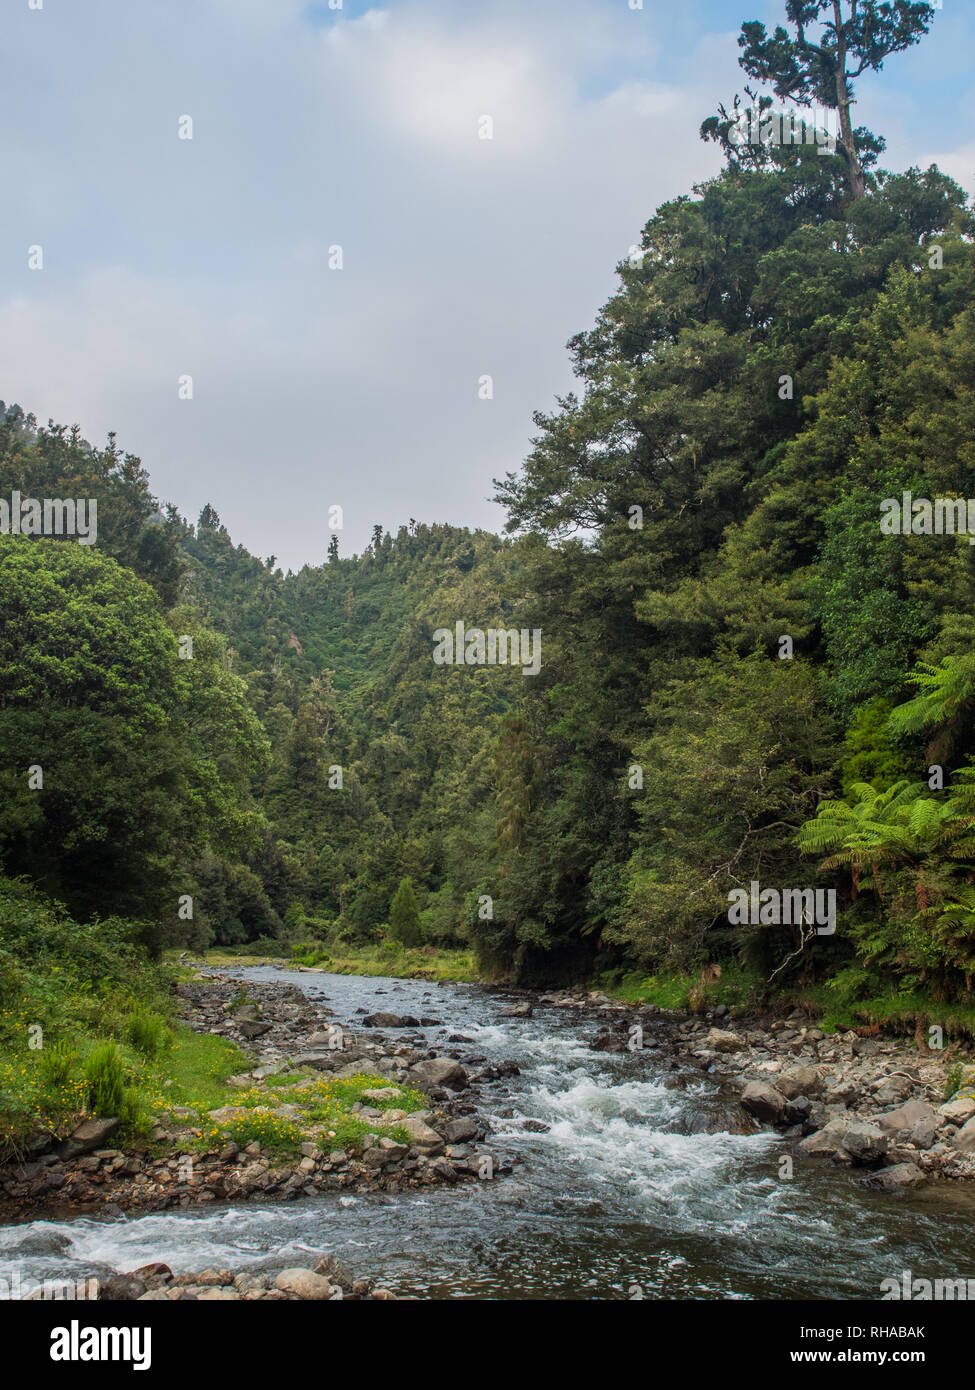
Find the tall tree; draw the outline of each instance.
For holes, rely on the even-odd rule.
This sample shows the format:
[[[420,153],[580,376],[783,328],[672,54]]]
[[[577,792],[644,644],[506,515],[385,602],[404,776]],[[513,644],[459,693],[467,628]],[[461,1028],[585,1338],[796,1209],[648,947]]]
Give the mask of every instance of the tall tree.
[[[779,24],[770,35],[761,21],[746,21],[739,37],[740,65],[751,78],[771,86],[776,96],[805,108],[816,106],[833,109],[838,113],[839,143],[846,165],[846,183],[852,199],[862,198],[866,192],[865,165],[884,145],[865,128],[853,128],[851,107],[855,102],[855,81],[866,71],[880,72],[886,57],[914,45],[927,32],[935,9],[923,0],[786,0],[787,29]],[[706,138],[718,138],[728,146],[731,121],[725,108],[721,108],[722,121],[712,117],[701,130]],[[758,98],[763,109],[770,100]],[[757,95],[746,87],[749,97]]]

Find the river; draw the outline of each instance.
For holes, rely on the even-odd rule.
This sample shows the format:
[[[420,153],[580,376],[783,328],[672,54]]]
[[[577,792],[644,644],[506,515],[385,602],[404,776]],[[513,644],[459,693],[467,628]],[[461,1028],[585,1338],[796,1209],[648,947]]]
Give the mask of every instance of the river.
[[[373,1276],[397,1293],[447,1298],[518,1299],[878,1299],[881,1280],[910,1269],[916,1277],[975,1277],[974,1195],[948,1184],[901,1196],[869,1192],[850,1173],[797,1162],[792,1178],[780,1176],[780,1161],[790,1146],[774,1134],[739,1135],[720,1128],[726,1103],[713,1080],[697,1071],[674,1073],[654,1050],[621,1054],[595,1053],[585,1042],[598,1028],[569,1009],[536,1005],[532,1018],[507,1018],[504,999],[477,986],[291,972],[257,967],[234,972],[244,978],[293,982],[315,998],[325,998],[335,1019],[354,1028],[363,1010],[435,1015],[443,1026],[423,1030],[433,1046],[455,1031],[472,1039],[469,1052],[517,1062],[522,1074],[483,1086],[478,1104],[495,1131],[482,1147],[517,1157],[513,1175],[397,1196],[327,1195],[284,1203],[225,1204],[132,1217],[37,1221],[0,1228],[0,1273],[40,1279],[125,1270],[161,1259],[178,1272],[214,1267],[270,1273],[324,1252],[337,1253],[358,1276]],[[525,1126],[533,1120],[549,1127],[544,1133]]]

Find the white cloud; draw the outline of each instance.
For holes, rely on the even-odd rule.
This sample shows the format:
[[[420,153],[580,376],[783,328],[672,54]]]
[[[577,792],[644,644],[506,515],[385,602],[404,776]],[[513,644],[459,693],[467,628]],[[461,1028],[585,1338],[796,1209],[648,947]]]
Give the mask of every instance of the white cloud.
[[[926,168],[933,163],[952,178],[971,195],[975,193],[975,140],[956,149],[943,153],[933,153],[922,156],[919,162],[922,168]]]
[[[211,500],[239,542],[292,565],[321,558],[328,543],[324,509],[335,501],[346,509],[342,551],[365,544],[374,521],[394,528],[410,517],[500,527],[503,513],[487,501],[491,477],[518,466],[534,430],[530,415],[571,384],[565,339],[588,324],[613,287],[613,270],[658,204],[718,167],[717,151],[697,140],[697,127],[733,74],[734,56],[706,45],[659,71],[670,18],[573,0],[457,6],[444,0],[398,5],[315,29],[296,0],[214,0],[123,6],[119,0],[91,0],[84,8],[44,11],[46,30],[15,20],[10,38],[25,60],[11,79],[22,194],[6,209],[7,244],[15,249],[0,291],[0,395],[101,439],[109,428],[147,464],[156,492],[192,516]],[[26,272],[26,245],[44,242],[47,270]],[[495,376],[495,400],[479,402],[475,384],[483,372]],[[495,141],[477,140],[477,116],[494,115]],[[194,376],[195,400],[177,401],[176,377]],[[177,141],[176,118],[194,115],[194,141]],[[343,245],[344,270],[328,270],[329,246]],[[42,98],[32,84],[31,70],[43,65],[48,81]]]

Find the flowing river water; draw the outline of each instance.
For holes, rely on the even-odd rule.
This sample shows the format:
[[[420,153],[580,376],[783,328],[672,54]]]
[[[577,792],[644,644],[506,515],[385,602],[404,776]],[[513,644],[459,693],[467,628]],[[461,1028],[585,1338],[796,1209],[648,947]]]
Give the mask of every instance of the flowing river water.
[[[128,1269],[161,1259],[178,1272],[214,1267],[270,1273],[327,1252],[340,1255],[357,1276],[373,1276],[400,1295],[498,1299],[796,1299],[878,1299],[885,1276],[975,1278],[975,1196],[960,1186],[932,1187],[902,1196],[869,1192],[848,1172],[797,1162],[792,1179],[780,1176],[780,1160],[790,1145],[773,1134],[740,1135],[721,1127],[729,1108],[714,1080],[698,1072],[673,1073],[655,1050],[607,1055],[587,1046],[597,1027],[568,1009],[536,1005],[532,1018],[505,1017],[505,1000],[476,986],[301,973],[258,967],[234,972],[245,978],[293,982],[315,998],[325,998],[336,1020],[355,1029],[361,1010],[436,1015],[443,1026],[422,1030],[434,1046],[456,1031],[470,1038],[469,1053],[516,1061],[522,1074],[482,1086],[478,1105],[494,1130],[482,1147],[518,1158],[512,1176],[399,1195],[323,1195],[287,1203],[251,1201],[135,1216],[37,1221],[0,1228],[0,1273],[40,1280]]]

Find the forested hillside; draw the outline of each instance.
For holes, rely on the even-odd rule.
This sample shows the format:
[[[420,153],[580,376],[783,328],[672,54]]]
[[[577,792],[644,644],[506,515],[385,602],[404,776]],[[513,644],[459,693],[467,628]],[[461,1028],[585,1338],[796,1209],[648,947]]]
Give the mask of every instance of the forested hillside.
[[[961,188],[937,170],[880,171],[882,140],[854,131],[829,155],[813,144],[736,149],[725,110],[703,126],[729,153],[722,175],[656,210],[595,324],[570,342],[578,390],[539,416],[532,453],[497,484],[508,537],[412,522],[347,558],[334,540],[325,563],[289,573],[235,545],[210,505],[194,526],[156,503],[139,459],[7,408],[0,433],[0,495],[99,497],[98,546],[24,535],[0,536],[2,863],[81,916],[124,914],[151,943],[400,941],[475,946],[484,971],[534,983],[589,977],[595,972],[742,970],[759,990],[828,989],[847,1006],[884,995],[911,1013],[924,997],[968,1009],[975,966],[975,569],[968,535],[882,527],[886,499],[966,498],[975,492],[975,257],[972,214]],[[455,625],[541,630],[543,663],[537,676],[496,665],[436,665],[434,632]],[[779,890],[817,886],[837,892],[836,933],[768,920],[740,924],[729,917],[729,893],[755,884]],[[743,65],[788,88],[753,29]]]

